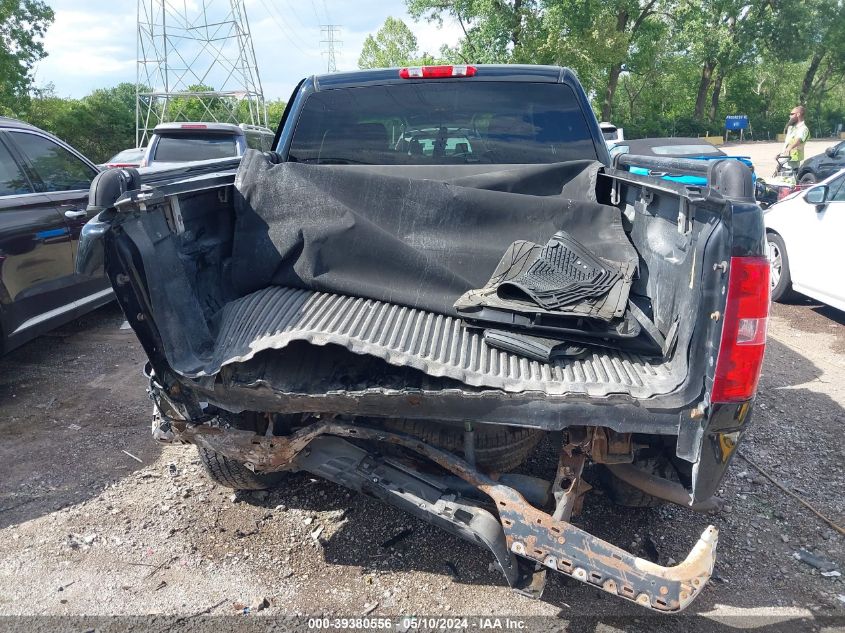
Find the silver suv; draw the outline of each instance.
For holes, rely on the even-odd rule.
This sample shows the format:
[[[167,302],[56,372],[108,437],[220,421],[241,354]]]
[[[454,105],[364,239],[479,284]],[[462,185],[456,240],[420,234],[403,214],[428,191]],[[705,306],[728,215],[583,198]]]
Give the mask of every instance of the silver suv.
[[[274,133],[267,128],[255,125],[202,122],[175,122],[156,125],[140,167],[167,163],[179,163],[203,160],[229,158],[242,156],[248,147],[268,152],[272,148]]]

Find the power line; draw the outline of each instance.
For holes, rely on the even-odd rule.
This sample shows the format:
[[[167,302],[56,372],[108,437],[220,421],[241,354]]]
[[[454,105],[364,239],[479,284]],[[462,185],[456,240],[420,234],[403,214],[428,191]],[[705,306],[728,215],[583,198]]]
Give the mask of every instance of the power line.
[[[336,37],[340,34],[341,26],[332,24],[321,25],[321,35],[323,38],[320,43],[324,46],[322,53],[327,57],[327,72],[332,73],[337,71],[336,62],[336,49],[340,48],[343,42]]]
[[[276,16],[269,8],[265,0],[260,0],[261,3],[267,14],[276,25],[287,40],[298,50],[303,54],[307,54],[305,50],[296,42],[289,32],[289,27],[283,25]]]
[[[307,49],[309,45],[300,33],[300,29],[295,26],[297,25],[291,25],[285,18],[284,12],[282,12],[271,2],[269,6],[265,5],[268,10],[268,13],[274,13],[279,19],[288,32],[297,39],[299,43]]]
[[[315,0],[311,0],[312,11],[313,10],[317,25],[321,25],[321,19],[317,11],[316,5],[314,1]]]
[[[289,0],[285,0],[285,4],[294,16],[299,25],[304,28],[308,28],[305,23],[305,22],[299,14],[295,7],[295,3],[294,3]]]

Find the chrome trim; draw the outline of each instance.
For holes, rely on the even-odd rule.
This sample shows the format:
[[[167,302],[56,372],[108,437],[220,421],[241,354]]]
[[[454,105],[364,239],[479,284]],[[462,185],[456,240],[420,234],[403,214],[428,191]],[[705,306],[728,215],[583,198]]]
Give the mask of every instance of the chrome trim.
[[[31,318],[26,321],[16,328],[10,335],[14,335],[22,331],[78,308],[94,302],[113,293],[111,288],[107,288],[103,290],[72,302]]]

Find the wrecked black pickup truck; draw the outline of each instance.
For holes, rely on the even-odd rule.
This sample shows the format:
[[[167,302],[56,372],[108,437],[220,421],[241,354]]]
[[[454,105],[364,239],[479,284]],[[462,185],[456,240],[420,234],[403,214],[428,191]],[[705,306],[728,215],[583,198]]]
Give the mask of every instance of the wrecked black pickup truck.
[[[765,346],[770,289],[762,215],[754,200],[750,171],[738,161],[690,161],[620,155],[612,165],[584,91],[571,71],[555,67],[481,65],[374,70],[314,77],[301,81],[284,113],[272,152],[248,152],[241,161],[204,162],[164,171],[109,170],[92,185],[91,202],[100,215],[86,226],[78,263],[82,273],[104,265],[125,314],[146,352],[155,439],[195,444],[211,478],[241,490],[284,485],[285,471],[305,471],[382,500],[490,550],[510,586],[539,597],[549,569],[652,609],[667,612],[682,610],[698,595],[712,574],[718,531],[708,526],[683,563],[664,568],[591,535],[569,522],[592,483],[625,507],[671,502],[706,511],[716,508],[715,493],[749,422]],[[708,186],[694,187],[629,172],[628,163],[658,171],[705,175]],[[535,450],[554,451],[558,466],[542,478],[519,469]]]

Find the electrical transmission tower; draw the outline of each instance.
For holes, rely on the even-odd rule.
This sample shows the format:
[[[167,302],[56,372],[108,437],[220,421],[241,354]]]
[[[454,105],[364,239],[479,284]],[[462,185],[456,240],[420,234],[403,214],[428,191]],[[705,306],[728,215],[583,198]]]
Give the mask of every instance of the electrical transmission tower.
[[[198,120],[266,125],[267,114],[245,6],[245,0],[204,0],[199,3],[170,0],[138,0],[137,13],[136,144],[145,145],[155,126],[162,121]]]
[[[321,26],[321,35],[323,38],[320,43],[324,46],[322,53],[327,57],[327,72],[332,73],[337,71],[336,62],[336,50],[342,46],[342,41],[338,39],[341,27],[340,25],[327,24]]]

